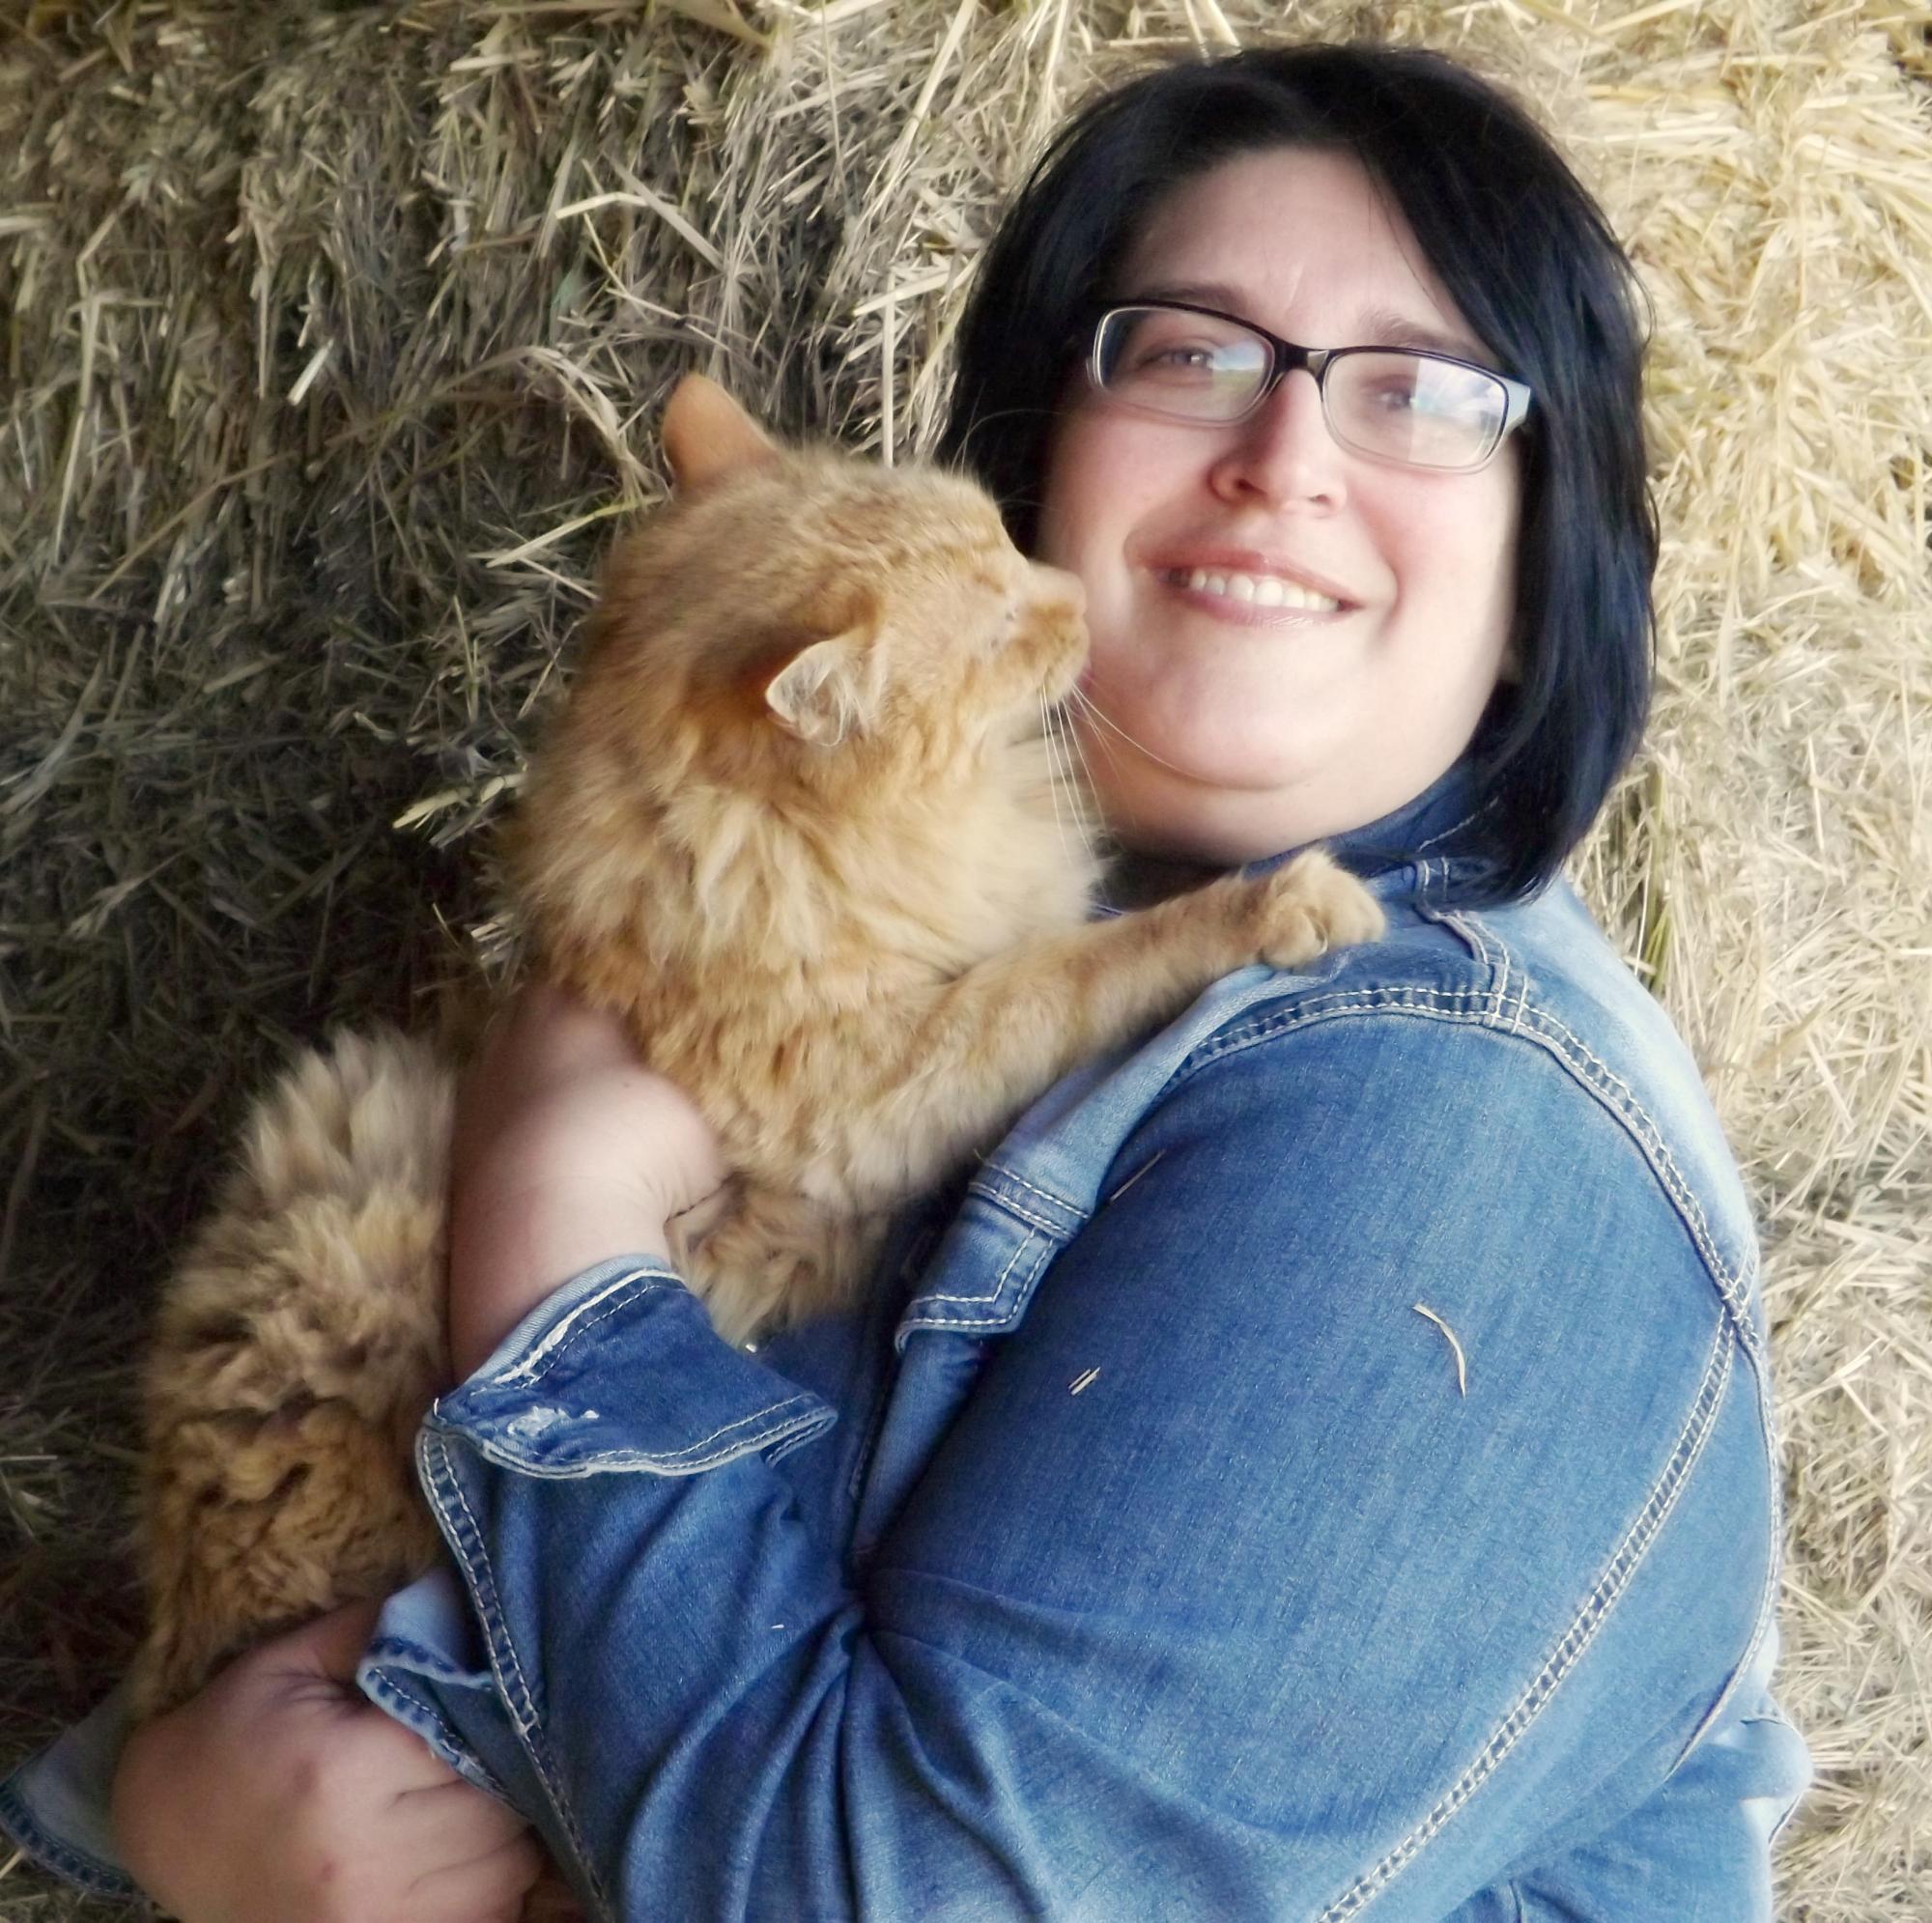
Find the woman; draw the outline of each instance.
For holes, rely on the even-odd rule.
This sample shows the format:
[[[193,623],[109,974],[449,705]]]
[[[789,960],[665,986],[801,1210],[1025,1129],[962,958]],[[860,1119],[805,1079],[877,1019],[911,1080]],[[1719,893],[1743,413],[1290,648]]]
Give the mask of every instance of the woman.
[[[1325,838],[1377,887],[1391,934],[1294,976],[1234,976],[1134,1055],[1071,1078],[953,1195],[907,1220],[863,1324],[818,1325],[746,1357],[719,1343],[661,1259],[665,1222],[718,1179],[703,1125],[584,1012],[533,1002],[471,1093],[455,1202],[451,1324],[468,1379],[428,1426],[425,1474],[478,1610],[431,1584],[391,1607],[362,1679],[470,1777],[507,1788],[611,1916],[1678,1918],[1769,1914],[1768,1840],[1804,1785],[1804,1755],[1768,1695],[1778,1501],[1747,1204],[1688,1055],[1556,876],[1635,741],[1646,698],[1653,560],[1626,266],[1589,199],[1520,114],[1450,63],[1416,52],[1311,47],[1166,71],[1107,97],[1066,129],[1004,225],[975,294],[949,449],[988,480],[1024,547],[1081,575],[1094,636],[1083,746],[1135,898]],[[128,1745],[116,1816],[135,1874],[188,1919],[510,1916],[533,1858],[513,1819],[340,1686],[370,1624],[349,1611],[249,1659]]]

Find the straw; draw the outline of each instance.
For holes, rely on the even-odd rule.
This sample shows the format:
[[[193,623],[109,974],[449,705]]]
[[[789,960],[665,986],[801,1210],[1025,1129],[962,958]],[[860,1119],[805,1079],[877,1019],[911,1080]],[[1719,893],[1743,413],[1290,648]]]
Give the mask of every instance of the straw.
[[[14,3],[0,10],[0,149],[14,157],[0,217],[0,1762],[88,1707],[126,1655],[136,1614],[122,1540],[133,1437],[128,1371],[158,1277],[208,1192],[247,1092],[292,1044],[339,1021],[425,1020],[433,985],[502,951],[479,833],[507,805],[615,521],[662,492],[650,427],[671,381],[690,366],[722,373],[777,425],[907,458],[934,444],[961,304],[1000,203],[1070,104],[1147,61],[1260,40],[1380,33],[1440,44],[1516,87],[1561,133],[1637,258],[1656,311],[1651,426],[1663,523],[1658,711],[1650,745],[1577,865],[1577,880],[1698,1055],[1762,1217],[1790,1501],[1781,1699],[1813,1742],[1821,1782],[1780,1848],[1781,1914],[1819,1921],[1932,1911],[1932,1757],[1925,1679],[1932,1586],[1932,594],[1925,562],[1932,414],[1932,117],[1926,11],[1896,0],[1476,0],[1442,6],[1202,0],[979,7],[966,0],[327,5]],[[0,1916],[106,1917],[15,1866],[0,1875]]]

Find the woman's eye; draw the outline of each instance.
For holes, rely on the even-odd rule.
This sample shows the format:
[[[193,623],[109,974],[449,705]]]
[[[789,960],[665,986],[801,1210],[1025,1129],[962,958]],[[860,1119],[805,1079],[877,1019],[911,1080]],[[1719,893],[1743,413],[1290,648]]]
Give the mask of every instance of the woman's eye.
[[[1417,392],[1410,382],[1390,382],[1380,384],[1371,389],[1369,397],[1371,405],[1380,411],[1395,413],[1409,411],[1417,405]]]
[[[1137,367],[1180,367],[1206,370],[1213,368],[1215,361],[1213,351],[1208,348],[1175,345],[1145,350],[1138,357]]]

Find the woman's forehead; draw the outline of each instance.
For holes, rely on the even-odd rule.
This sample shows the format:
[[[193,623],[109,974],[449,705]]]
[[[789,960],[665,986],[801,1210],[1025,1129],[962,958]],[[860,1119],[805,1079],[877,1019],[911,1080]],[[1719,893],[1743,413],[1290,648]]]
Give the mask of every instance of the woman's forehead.
[[[1407,222],[1364,167],[1350,156],[1320,150],[1284,148],[1239,156],[1174,187],[1153,209],[1128,251],[1111,291],[1113,297],[1177,299],[1230,311],[1307,345],[1331,346],[1375,342],[1487,358],[1481,342],[1424,258]]]

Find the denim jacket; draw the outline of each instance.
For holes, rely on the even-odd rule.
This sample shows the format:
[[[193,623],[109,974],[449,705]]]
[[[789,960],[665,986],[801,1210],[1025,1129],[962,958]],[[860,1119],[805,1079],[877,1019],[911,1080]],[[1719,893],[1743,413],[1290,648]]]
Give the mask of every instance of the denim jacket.
[[[466,1774],[529,1814],[599,1919],[1345,1919],[1767,1918],[1770,1841],[1807,1781],[1806,1753],[1771,1698],[1779,1492],[1755,1240],[1742,1185],[1689,1053],[1564,884],[1500,911],[1457,910],[1449,844],[1469,805],[1457,770],[1415,804],[1339,846],[1365,871],[1378,845],[1416,851],[1373,876],[1391,932],[1290,975],[1254,967],[1226,977],[1162,1032],[1062,1080],[954,1189],[904,1213],[866,1308],[740,1351],[719,1341],[677,1278],[651,1258],[607,1261],[544,1301],[424,1423],[417,1462],[451,1561],[389,1603],[358,1680]],[[46,1861],[60,1839],[30,1771],[0,1790],[0,1817]],[[113,1875],[99,1834],[65,1866]]]

